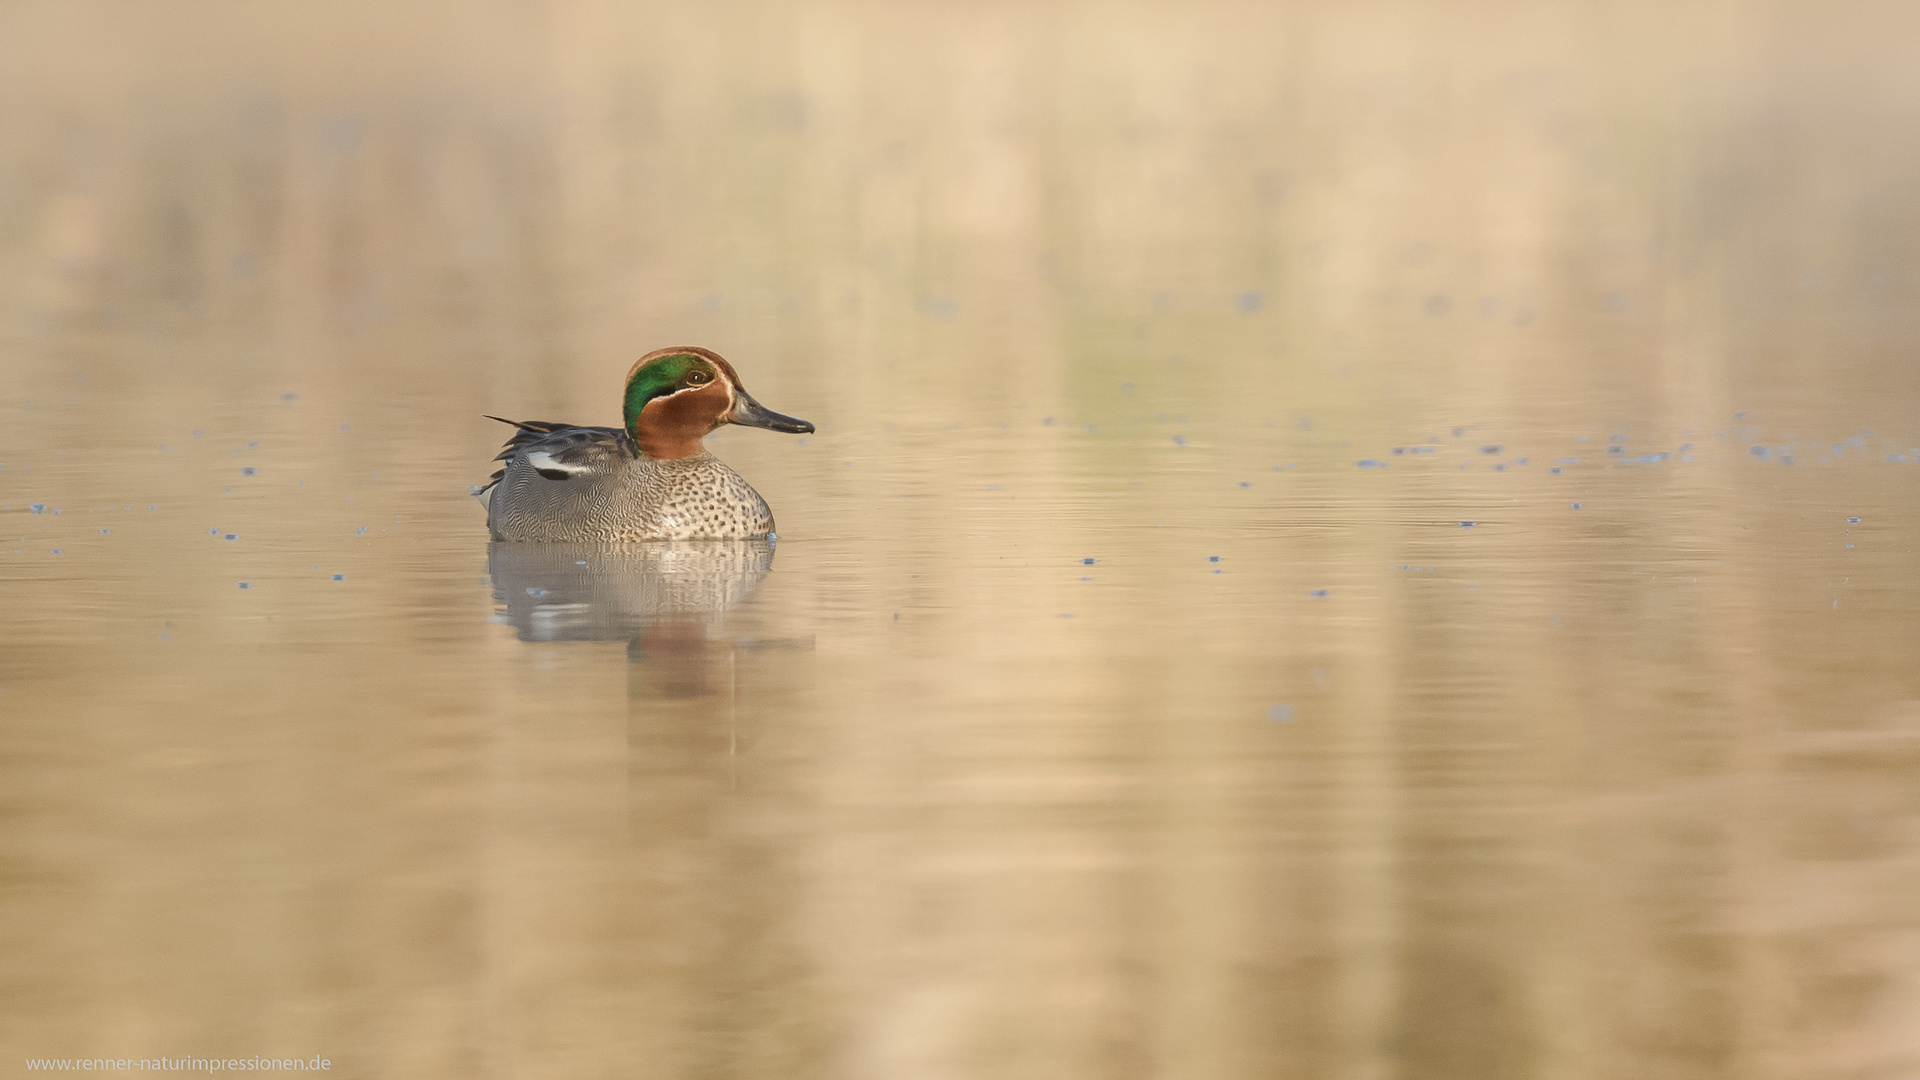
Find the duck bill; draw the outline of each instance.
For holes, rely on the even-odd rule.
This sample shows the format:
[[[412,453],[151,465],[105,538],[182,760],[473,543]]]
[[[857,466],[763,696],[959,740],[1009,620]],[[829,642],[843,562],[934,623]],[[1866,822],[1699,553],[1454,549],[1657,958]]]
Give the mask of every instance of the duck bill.
[[[730,423],[788,433],[811,433],[816,430],[812,423],[766,409],[742,389],[736,389],[734,406],[728,418]]]

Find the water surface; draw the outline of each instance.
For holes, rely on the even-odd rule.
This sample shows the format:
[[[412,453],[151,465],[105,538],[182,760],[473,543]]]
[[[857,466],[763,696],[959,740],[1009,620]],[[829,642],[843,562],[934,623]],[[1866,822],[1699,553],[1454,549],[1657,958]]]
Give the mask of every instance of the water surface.
[[[1905,10],[1676,4],[1555,9],[1378,5],[885,8],[859,5],[207,11],[178,19],[83,4],[8,13],[0,122],[0,797],[5,797],[0,1038],[11,1056],[327,1055],[344,1076],[903,1078],[1905,1078],[1920,1070],[1920,560],[1920,156]],[[630,360],[675,342],[719,349],[762,402],[820,425],[808,438],[733,428],[709,441],[775,507],[777,545],[490,546],[475,499],[509,417],[612,423]]]

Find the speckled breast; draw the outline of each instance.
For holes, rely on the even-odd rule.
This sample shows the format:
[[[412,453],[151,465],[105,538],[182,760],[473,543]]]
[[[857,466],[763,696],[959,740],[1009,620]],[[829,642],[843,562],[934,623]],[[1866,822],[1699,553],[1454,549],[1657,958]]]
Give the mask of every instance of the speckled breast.
[[[489,500],[489,526],[496,540],[563,542],[565,541],[748,540],[765,538],[775,527],[767,502],[740,476],[708,452],[676,460],[635,459],[608,473],[556,481],[541,476],[531,465],[516,457]]]

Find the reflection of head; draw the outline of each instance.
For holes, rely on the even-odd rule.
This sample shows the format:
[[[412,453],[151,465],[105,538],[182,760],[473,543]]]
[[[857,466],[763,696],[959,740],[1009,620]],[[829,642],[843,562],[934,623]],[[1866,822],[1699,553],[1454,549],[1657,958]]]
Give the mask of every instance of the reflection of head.
[[[713,643],[708,640],[705,620],[683,617],[657,619],[642,628],[629,640],[627,658],[630,665],[629,695],[681,699],[711,696],[717,688],[709,673],[715,661]]]

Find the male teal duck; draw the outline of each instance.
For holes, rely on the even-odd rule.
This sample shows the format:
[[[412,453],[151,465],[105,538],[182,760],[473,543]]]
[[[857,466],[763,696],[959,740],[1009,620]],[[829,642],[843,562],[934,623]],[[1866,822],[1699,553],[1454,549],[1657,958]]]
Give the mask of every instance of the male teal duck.
[[[712,350],[683,346],[654,350],[635,362],[626,379],[623,429],[497,419],[518,429],[495,460],[507,462],[477,494],[486,503],[491,537],[501,541],[590,542],[765,539],[775,524],[766,502],[743,478],[704,449],[703,436],[728,423],[792,433],[813,433],[813,424],[767,410],[747,393],[732,365]]]

